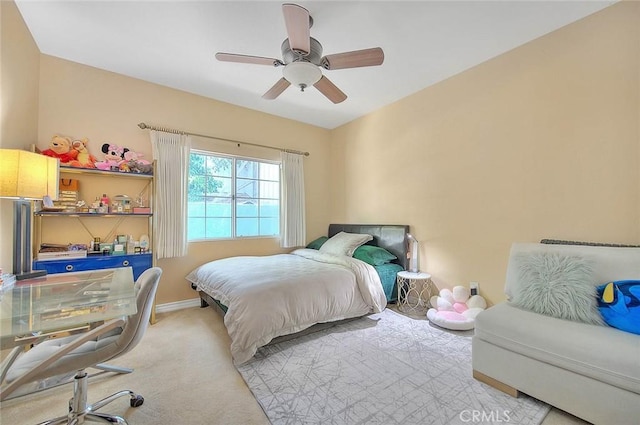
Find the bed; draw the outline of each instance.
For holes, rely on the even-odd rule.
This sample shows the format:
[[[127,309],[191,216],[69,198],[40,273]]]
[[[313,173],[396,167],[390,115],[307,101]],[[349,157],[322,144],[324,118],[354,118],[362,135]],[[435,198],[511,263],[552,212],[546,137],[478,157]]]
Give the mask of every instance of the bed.
[[[320,247],[295,249],[291,253],[266,256],[234,257],[217,260],[201,265],[188,274],[186,278],[207,304],[220,306],[224,312],[224,322],[231,340],[231,353],[235,364],[241,364],[252,358],[258,348],[286,335],[295,335],[311,328],[384,310],[388,301],[392,300],[395,292],[395,273],[407,267],[407,236],[409,225],[379,225],[331,224],[325,241],[313,241]],[[388,258],[380,264],[367,259],[368,263],[359,259],[364,251],[371,252],[385,251]],[[358,246],[351,242],[359,239]],[[350,245],[345,249],[344,240]]]

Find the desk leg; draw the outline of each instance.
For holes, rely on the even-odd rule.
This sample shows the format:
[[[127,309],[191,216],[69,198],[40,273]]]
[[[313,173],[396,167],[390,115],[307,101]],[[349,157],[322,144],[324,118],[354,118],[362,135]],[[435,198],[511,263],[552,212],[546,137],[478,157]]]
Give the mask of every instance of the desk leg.
[[[93,368],[101,370],[104,372],[111,372],[123,374],[127,374],[133,372],[133,369],[118,366],[114,366],[106,364],[101,363],[101,364],[94,365]]]
[[[154,296],[154,299],[150,317],[150,324],[152,325],[156,323],[156,299]]]

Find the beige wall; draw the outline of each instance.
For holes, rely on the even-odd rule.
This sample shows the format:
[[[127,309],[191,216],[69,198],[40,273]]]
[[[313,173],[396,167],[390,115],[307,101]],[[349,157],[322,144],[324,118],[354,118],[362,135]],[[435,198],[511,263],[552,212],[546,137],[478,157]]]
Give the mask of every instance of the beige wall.
[[[421,269],[430,272],[439,288],[479,281],[482,294],[493,302],[500,302],[510,244],[515,241],[538,241],[543,238],[640,243],[640,135],[639,131],[640,93],[640,2],[619,4],[539,39],[337,129],[332,132],[332,221],[401,223],[410,225],[421,246]]]
[[[38,112],[39,65],[40,53],[15,4],[11,1],[0,1],[0,91],[1,95],[0,106],[1,123],[0,128],[0,148],[27,148],[37,140]],[[9,272],[12,271],[12,201],[2,199],[0,203],[0,267]]]
[[[27,147],[35,138],[42,149],[55,132],[90,139],[91,152],[97,153],[102,142],[113,142],[151,155],[147,132],[136,128],[139,121],[207,134],[310,151],[306,166],[308,239],[325,233],[328,222],[408,223],[421,241],[421,269],[430,271],[441,288],[479,280],[482,294],[494,302],[500,300],[509,245],[514,241],[535,241],[545,237],[637,243],[640,239],[640,58],[640,3],[621,3],[331,132],[44,55],[38,52],[13,2],[2,2],[2,143],[10,139],[13,147]],[[183,278],[190,269],[210,259],[231,255],[264,254],[281,252],[274,239],[193,243],[186,258],[159,261],[165,271],[158,297],[159,304],[194,297]],[[250,150],[216,147],[233,153],[254,154]],[[214,146],[208,139],[196,139],[197,147]],[[6,240],[6,213],[2,218],[2,241]],[[4,265],[8,257],[3,249],[0,259]],[[6,49],[10,37],[13,48]]]
[[[307,232],[311,236],[325,233],[329,214],[329,189],[325,183],[329,177],[329,134],[327,130],[239,107],[49,56],[41,55],[40,98],[38,144],[43,149],[54,134],[59,133],[76,138],[88,137],[91,152],[97,155],[103,142],[111,142],[144,153],[147,158],[152,157],[148,131],[136,127],[140,122],[244,141],[305,151],[309,151],[311,155],[304,160],[307,201]],[[189,255],[185,258],[157,261],[164,271],[157,299],[160,304],[198,297],[189,287],[183,277],[194,267],[210,260],[233,255],[269,254],[281,251],[277,239],[250,239],[239,241],[225,241],[192,243],[189,248]],[[273,157],[274,151],[252,149],[196,138],[193,146],[252,156]],[[114,179],[113,186],[103,188],[108,194],[115,195],[122,180]],[[80,242],[89,242],[89,235],[79,229]]]

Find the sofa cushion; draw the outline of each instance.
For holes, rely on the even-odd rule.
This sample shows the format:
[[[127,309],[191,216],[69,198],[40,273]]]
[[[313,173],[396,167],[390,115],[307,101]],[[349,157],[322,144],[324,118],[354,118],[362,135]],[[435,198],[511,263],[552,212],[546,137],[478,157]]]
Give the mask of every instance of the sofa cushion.
[[[568,256],[578,256],[584,258],[591,265],[593,272],[593,279],[597,285],[617,280],[634,279],[640,279],[640,248],[631,248],[573,245],[554,245],[535,243],[514,243],[511,248],[509,261],[506,276],[505,293],[509,300],[522,284],[519,278],[519,267],[516,261],[511,261],[522,253],[545,252],[554,252]]]
[[[558,318],[600,325],[605,324],[598,310],[596,286],[592,276],[592,268],[588,261],[579,256],[570,256],[562,255],[556,252],[538,252],[534,253],[521,253],[510,260],[519,262],[519,278],[522,283],[514,294],[511,300],[514,305],[518,307]]]
[[[476,337],[503,348],[574,372],[640,394],[640,336],[612,328],[558,319],[521,309],[506,303],[500,303],[480,313],[476,318],[475,333]]]

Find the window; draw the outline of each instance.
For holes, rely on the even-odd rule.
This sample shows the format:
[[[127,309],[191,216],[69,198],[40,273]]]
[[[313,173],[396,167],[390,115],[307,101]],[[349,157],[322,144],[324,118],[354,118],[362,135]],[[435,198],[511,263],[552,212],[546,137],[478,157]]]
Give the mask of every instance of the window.
[[[188,240],[270,236],[278,236],[280,232],[280,167],[278,163],[228,156],[216,155],[199,151],[191,151],[190,158],[188,196]]]

